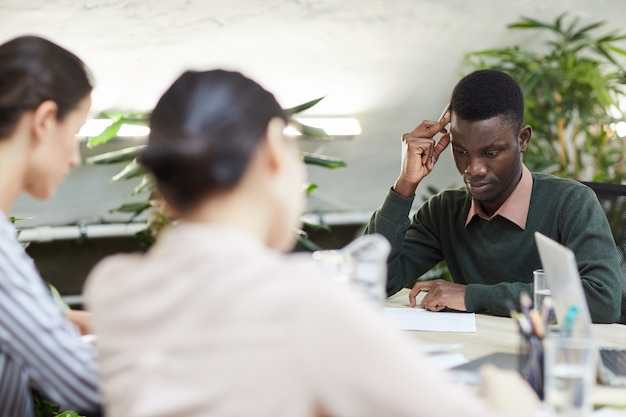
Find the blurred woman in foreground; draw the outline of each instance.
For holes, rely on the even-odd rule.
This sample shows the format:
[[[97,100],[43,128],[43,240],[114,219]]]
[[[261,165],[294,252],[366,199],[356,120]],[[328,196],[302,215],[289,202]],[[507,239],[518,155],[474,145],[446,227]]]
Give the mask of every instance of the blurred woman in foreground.
[[[33,415],[31,390],[37,391],[42,397],[63,407],[85,412],[98,411],[100,402],[97,386],[95,364],[91,347],[80,340],[78,333],[53,299],[49,289],[39,275],[32,261],[22,248],[13,225],[7,219],[10,209],[22,192],[42,200],[50,198],[70,169],[80,163],[78,144],[75,135],[84,123],[90,107],[92,86],[89,73],[82,61],[70,52],[53,43],[39,37],[23,36],[0,45],[0,336],[0,416],[22,417]]]
[[[378,314],[323,278],[309,256],[282,254],[294,246],[295,233],[304,205],[304,166],[294,143],[283,135],[287,117],[272,95],[253,81],[234,71],[185,72],[163,95],[151,115],[149,144],[139,159],[157,181],[159,191],[175,212],[180,224],[165,231],[146,255],[117,255],[99,264],[88,278],[86,293],[96,332],[108,417],[156,416],[404,416],[489,416],[490,412],[482,402],[452,382],[398,333],[389,329]]]

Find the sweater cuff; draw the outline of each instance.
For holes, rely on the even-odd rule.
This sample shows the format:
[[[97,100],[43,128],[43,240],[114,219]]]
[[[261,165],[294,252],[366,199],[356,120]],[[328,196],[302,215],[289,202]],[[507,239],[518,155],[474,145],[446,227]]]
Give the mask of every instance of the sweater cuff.
[[[390,188],[389,191],[378,212],[382,216],[389,219],[400,218],[407,218],[412,206],[415,196],[415,195],[407,198],[400,195]]]
[[[485,301],[489,299],[489,285],[479,284],[469,284],[466,288],[465,296],[464,300],[465,302],[466,311],[471,312],[479,312],[487,310]]]

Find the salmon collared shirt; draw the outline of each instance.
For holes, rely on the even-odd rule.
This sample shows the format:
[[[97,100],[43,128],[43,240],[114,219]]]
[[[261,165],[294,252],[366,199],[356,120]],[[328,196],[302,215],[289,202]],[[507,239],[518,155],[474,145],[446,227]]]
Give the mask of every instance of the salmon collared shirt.
[[[501,206],[493,215],[489,216],[485,213],[481,206],[472,198],[471,206],[466,219],[465,226],[466,228],[473,218],[477,216],[487,221],[491,221],[498,216],[505,218],[515,224],[523,230],[525,230],[530,204],[533,182],[532,175],[526,166],[522,164],[522,176],[520,181],[511,194]]]

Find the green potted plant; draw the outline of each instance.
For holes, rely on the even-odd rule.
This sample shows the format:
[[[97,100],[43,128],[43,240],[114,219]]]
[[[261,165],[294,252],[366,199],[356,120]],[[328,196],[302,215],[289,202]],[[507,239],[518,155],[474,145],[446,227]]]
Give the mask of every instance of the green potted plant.
[[[615,124],[623,120],[623,114],[619,104],[625,100],[624,84],[626,74],[620,60],[626,55],[626,51],[618,45],[626,36],[618,32],[596,33],[606,22],[601,21],[584,24],[577,18],[571,17],[564,13],[550,23],[524,16],[518,21],[508,25],[509,29],[539,32],[544,42],[533,47],[531,42],[522,46],[516,45],[504,48],[475,51],[466,55],[467,62],[475,69],[490,68],[506,71],[521,85],[525,98],[526,109],[525,119],[533,128],[533,137],[526,152],[524,160],[531,170],[548,172],[560,176],[581,180],[600,182],[622,182],[626,177],[624,157],[626,142],[616,135]]]

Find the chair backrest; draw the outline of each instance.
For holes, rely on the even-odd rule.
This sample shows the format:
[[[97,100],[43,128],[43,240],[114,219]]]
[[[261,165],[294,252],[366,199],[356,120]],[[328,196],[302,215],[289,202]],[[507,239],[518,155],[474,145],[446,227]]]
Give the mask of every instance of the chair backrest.
[[[626,303],[626,185],[609,183],[586,182],[582,182],[591,188],[595,193],[606,215],[617,247],[622,273],[622,304]],[[626,318],[623,315],[622,321]],[[621,310],[624,311],[624,305]]]

